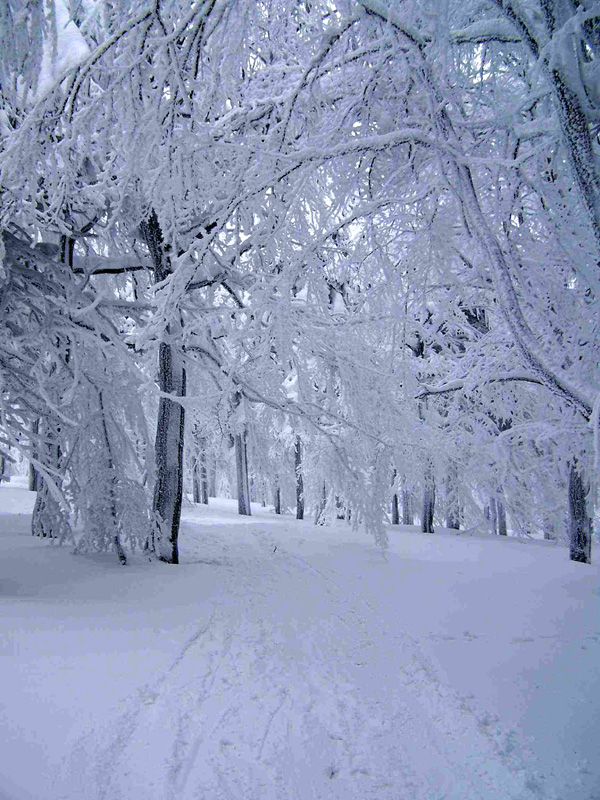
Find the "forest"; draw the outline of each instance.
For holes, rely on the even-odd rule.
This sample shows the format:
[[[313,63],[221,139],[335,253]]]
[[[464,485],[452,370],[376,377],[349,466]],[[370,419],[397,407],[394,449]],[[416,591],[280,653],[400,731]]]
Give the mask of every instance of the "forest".
[[[123,565],[134,550],[177,564],[182,500],[188,494],[202,506],[218,495],[237,498],[240,515],[251,514],[250,500],[323,526],[340,519],[369,532],[384,549],[393,524],[538,538],[567,543],[572,561],[590,563],[600,444],[600,6],[592,0],[4,0],[0,5],[0,441],[3,474],[15,459],[29,463],[34,535],[72,544],[79,553],[113,552]]]

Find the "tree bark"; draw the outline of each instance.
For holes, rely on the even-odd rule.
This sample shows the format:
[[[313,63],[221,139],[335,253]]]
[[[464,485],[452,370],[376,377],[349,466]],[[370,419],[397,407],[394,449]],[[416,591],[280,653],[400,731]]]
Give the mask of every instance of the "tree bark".
[[[392,496],[391,505],[391,522],[394,526],[400,524],[400,507],[398,494],[395,491]],[[392,485],[393,487],[397,477],[397,472],[394,468],[392,476]]]
[[[400,525],[400,508],[399,497],[397,493],[394,493],[392,497],[391,510],[391,521],[393,525]]]
[[[37,492],[39,488],[40,476],[37,470],[31,462],[28,471],[28,486],[30,491]],[[40,419],[35,419],[32,424],[32,432],[35,443],[35,439],[39,433]],[[32,442],[32,454],[34,458],[38,458],[37,446]]]
[[[433,466],[429,464],[426,470],[425,475],[423,497],[423,510],[421,524],[421,530],[425,533],[434,533],[434,525],[433,527],[436,494],[435,489],[435,478],[433,472]]]
[[[281,515],[282,511],[281,504],[281,489],[279,485],[276,485],[274,492],[274,510],[276,514]]]
[[[248,471],[246,431],[234,435],[238,503],[238,512],[240,515],[251,516],[250,491]]]
[[[302,469],[302,439],[297,435],[295,442],[295,465],[296,487],[296,499],[297,503],[296,508],[296,519],[300,520],[304,519],[304,487]]]
[[[402,491],[402,521],[404,525],[414,525],[414,518],[413,514],[411,496],[410,491],[404,488]]]
[[[152,534],[152,547],[160,560],[175,564],[179,563],[178,543],[183,485],[184,422],[185,416],[183,406],[176,401],[163,396],[159,402],[155,449],[156,479],[153,502],[153,509],[155,522]],[[184,397],[186,392],[186,375],[181,357],[166,340],[159,344],[158,382],[161,392],[177,397]],[[162,233],[156,212],[152,209],[149,217],[141,226],[154,266],[154,282],[159,283],[166,279],[171,272],[171,265],[164,251]],[[172,332],[172,325],[166,325],[166,339]]]
[[[570,467],[568,493],[569,497],[569,523],[570,559],[577,562],[589,564],[591,560],[592,519],[588,514],[587,499],[589,492],[589,487],[577,462],[574,460]]]
[[[183,406],[178,402],[164,396],[160,398],[155,448],[156,460],[156,481],[154,493],[153,506],[156,521],[153,537],[153,548],[160,560],[175,564],[179,564],[178,538],[183,490],[183,466],[185,414]],[[184,397],[186,392],[186,375],[180,358],[174,351],[171,345],[162,342],[159,347],[159,385],[162,392],[179,397]]]

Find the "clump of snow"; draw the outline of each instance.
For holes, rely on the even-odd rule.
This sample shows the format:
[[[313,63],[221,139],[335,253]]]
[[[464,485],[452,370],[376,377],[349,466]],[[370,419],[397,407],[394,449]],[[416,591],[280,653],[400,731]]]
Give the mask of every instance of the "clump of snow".
[[[54,42],[51,37],[45,42],[40,75],[38,83],[38,96],[43,97],[65,73],[70,68],[75,66],[84,60],[91,52],[82,34],[71,19],[63,0],[54,0],[54,7],[56,18],[56,37]]]

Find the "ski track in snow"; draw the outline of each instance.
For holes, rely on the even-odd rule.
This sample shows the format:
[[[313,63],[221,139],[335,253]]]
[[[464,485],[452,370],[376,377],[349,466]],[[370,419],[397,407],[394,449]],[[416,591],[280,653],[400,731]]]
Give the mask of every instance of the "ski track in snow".
[[[248,552],[230,562],[225,548],[222,594],[213,599],[212,611],[188,638],[168,668],[127,700],[121,714],[104,731],[91,730],[80,742],[68,765],[62,800],[131,800],[353,800],[524,800],[551,797],[534,771],[526,768],[510,735],[502,732],[495,721],[470,708],[468,702],[441,684],[418,641],[408,634],[384,630],[378,610],[342,574],[320,570],[273,538],[263,524],[247,525]],[[185,535],[201,554],[211,533],[193,527]]]

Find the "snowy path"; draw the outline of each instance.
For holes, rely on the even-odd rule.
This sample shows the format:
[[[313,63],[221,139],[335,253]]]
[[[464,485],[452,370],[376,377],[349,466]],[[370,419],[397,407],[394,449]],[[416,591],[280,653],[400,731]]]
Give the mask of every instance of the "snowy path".
[[[0,487],[0,741],[0,800],[352,800],[599,800],[600,768],[596,757],[600,718],[600,568],[569,564],[565,552],[540,543],[443,534],[427,536],[405,529],[394,530],[386,560],[365,536],[342,525],[320,528],[256,509],[252,519],[238,517],[230,500],[211,501],[210,508],[187,507],[181,538],[183,563],[176,569],[137,557],[124,570],[111,555],[78,556],[31,538],[28,519],[32,496],[25,489]]]
[[[524,771],[518,772],[492,736],[457,695],[441,685],[418,643],[399,626],[387,630],[385,613],[363,598],[341,573],[317,569],[303,557],[288,550],[264,524],[247,525],[229,549],[219,542],[223,532],[187,528],[188,556],[212,549],[221,570],[221,588],[168,668],[129,698],[120,714],[103,731],[91,730],[72,757],[68,782],[75,790],[60,797],[96,800],[167,800],[201,798],[208,800],[369,800],[483,800],[548,797]]]

